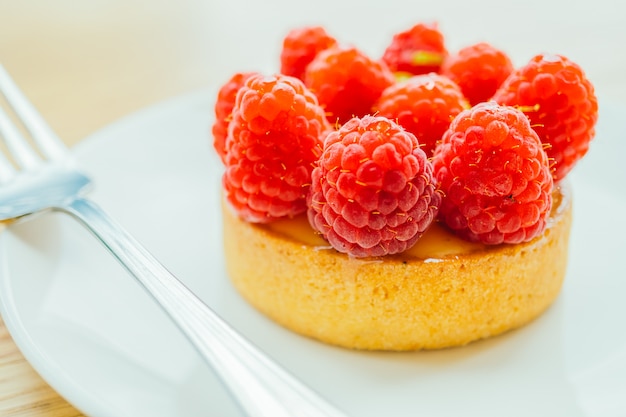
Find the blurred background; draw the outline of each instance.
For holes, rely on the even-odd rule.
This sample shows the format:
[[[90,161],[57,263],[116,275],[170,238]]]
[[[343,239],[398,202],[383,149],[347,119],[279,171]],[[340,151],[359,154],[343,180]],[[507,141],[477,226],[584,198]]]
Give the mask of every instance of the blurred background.
[[[377,1],[307,0],[82,0],[0,0],[0,61],[62,138],[72,146],[99,129],[146,106],[186,93],[203,89],[210,95],[235,71],[257,70],[269,73],[277,71],[282,37],[293,27],[312,24],[322,25],[341,42],[356,45],[374,57],[379,57],[395,32],[407,29],[415,23],[437,21],[446,38],[449,51],[480,41],[486,41],[508,52],[516,65],[521,65],[538,52],[562,53],[581,65],[596,86],[601,103],[626,106],[626,6],[622,0],[528,0],[524,2],[497,0],[453,1],[393,0]],[[74,416],[80,414],[43,382],[24,360],[0,321],[0,415],[23,416]]]
[[[625,99],[626,89],[623,44],[625,40],[626,8],[620,0],[524,1],[481,0],[469,2],[456,0],[426,1],[403,0],[358,2],[335,0],[298,1],[280,0],[255,1],[251,0],[90,0],[84,1],[60,0],[0,0],[0,60],[54,127],[67,140],[73,143],[114,120],[148,104],[199,88],[212,87],[226,80],[233,70],[276,71],[281,39],[289,28],[306,24],[321,24],[343,42],[354,44],[374,56],[380,56],[394,32],[408,28],[417,21],[438,21],[451,51],[476,41],[487,41],[507,51],[519,66],[537,52],[552,52],[566,55],[584,67],[604,98]]]

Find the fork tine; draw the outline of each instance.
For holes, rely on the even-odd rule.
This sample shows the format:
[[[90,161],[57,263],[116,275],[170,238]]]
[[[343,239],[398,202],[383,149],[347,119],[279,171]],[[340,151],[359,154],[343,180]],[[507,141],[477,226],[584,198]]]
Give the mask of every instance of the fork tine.
[[[25,141],[21,134],[6,114],[0,108],[0,133],[3,137],[7,147],[13,156],[19,166],[26,169],[33,168],[39,164],[40,159]]]
[[[0,92],[5,96],[6,100],[20,118],[26,128],[31,134],[33,139],[40,149],[43,155],[49,158],[56,158],[61,157],[67,153],[67,148],[20,90],[1,64],[0,65]]]

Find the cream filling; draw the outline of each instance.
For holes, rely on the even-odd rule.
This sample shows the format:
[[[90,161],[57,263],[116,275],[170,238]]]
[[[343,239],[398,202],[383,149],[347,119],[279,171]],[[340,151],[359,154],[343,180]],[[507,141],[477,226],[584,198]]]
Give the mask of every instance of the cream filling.
[[[424,260],[428,262],[436,262],[446,257],[463,255],[492,248],[492,246],[467,241],[457,236],[438,222],[434,222],[421,237],[414,246],[403,253],[404,257]],[[280,220],[261,226],[275,233],[318,250],[323,249],[330,249],[329,243],[322,238],[320,234],[315,232],[310,225],[305,214],[295,218]],[[553,195],[553,206],[547,225],[548,229],[554,222],[554,218],[560,216],[569,203],[570,195],[569,186],[560,186],[555,188]]]
[[[421,237],[414,246],[402,254],[407,257],[421,259],[440,259],[445,257],[469,253],[485,249],[487,246],[477,243],[472,243],[458,237],[438,223],[433,223]],[[292,219],[285,219],[273,222],[262,226],[277,234],[284,236],[294,241],[319,249],[330,248],[329,243],[322,238],[320,234],[316,233],[309,224],[307,217],[303,215]]]

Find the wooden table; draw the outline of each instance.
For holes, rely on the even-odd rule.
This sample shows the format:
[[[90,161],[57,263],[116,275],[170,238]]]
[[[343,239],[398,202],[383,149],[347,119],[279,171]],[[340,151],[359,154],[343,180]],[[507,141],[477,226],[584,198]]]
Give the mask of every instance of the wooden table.
[[[123,116],[152,103],[189,91],[215,84],[226,79],[232,66],[249,71],[259,61],[266,70],[268,49],[275,54],[277,46],[265,48],[262,42],[279,37],[288,27],[308,23],[324,23],[330,9],[335,13],[354,14],[354,9],[341,2],[326,0],[302,3],[274,0],[269,3],[280,4],[286,14],[276,18],[277,24],[267,26],[266,21],[275,17],[275,8],[258,6],[269,2],[183,0],[168,2],[129,0],[94,0],[82,2],[67,0],[0,0],[0,61],[68,145],[73,145],[89,134]],[[428,10],[414,2],[415,16],[399,15],[397,29],[404,29],[412,21],[437,19],[450,35],[449,49],[483,38],[511,51],[516,64],[521,64],[535,52],[549,51],[563,53],[581,64],[595,84],[601,99],[626,105],[626,55],[622,46],[626,40],[626,12],[622,0],[597,0],[589,3],[530,1],[519,11],[496,0],[483,0],[484,7],[478,7],[478,2],[439,2],[435,7],[428,1]],[[67,417],[81,415],[42,380],[23,358],[0,320],[0,416],[50,416]],[[337,19],[330,21],[331,30],[338,34],[342,30],[353,35],[346,41],[355,42],[376,27],[375,12],[364,16],[370,27],[349,19],[340,24]],[[246,23],[246,30],[240,30],[234,23],[238,19]],[[240,46],[231,50],[231,42]],[[367,45],[373,49],[382,45]]]

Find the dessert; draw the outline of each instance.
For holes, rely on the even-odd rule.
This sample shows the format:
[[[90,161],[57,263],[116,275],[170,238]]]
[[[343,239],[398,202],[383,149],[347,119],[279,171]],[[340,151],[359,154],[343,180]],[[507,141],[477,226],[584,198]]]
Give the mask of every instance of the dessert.
[[[553,211],[545,231],[539,238],[523,244],[491,246],[464,241],[436,222],[407,252],[378,259],[357,259],[338,252],[311,229],[305,216],[268,224],[251,224],[239,219],[228,205],[224,207],[224,247],[228,272],[237,290],[257,309],[285,327],[324,342],[349,348],[375,350],[407,350],[432,349],[464,345],[472,341],[489,337],[526,324],[543,312],[557,296],[565,274],[572,202],[569,188],[557,190]]]
[[[302,79],[283,74],[246,74],[234,77],[222,88],[228,92],[239,82],[237,95],[219,93],[214,131],[227,133],[213,143],[225,166],[223,181],[224,247],[228,274],[241,295],[261,312],[292,331],[341,347],[374,350],[419,350],[459,346],[522,326],[542,314],[558,296],[566,271],[573,196],[564,177],[587,151],[597,117],[597,101],[590,83],[578,66],[562,56],[540,55],[511,73],[489,100],[470,107],[459,86],[442,74],[387,76],[394,72],[382,61],[368,58],[354,47],[346,48],[318,29],[332,44],[311,58],[311,46],[302,49],[308,63]],[[433,139],[408,124],[411,112],[424,119],[428,106],[413,110],[399,95],[410,94],[409,103],[430,100],[433,108],[449,107],[449,122]],[[405,112],[403,116],[376,113],[380,109]],[[293,62],[298,53],[291,43],[289,57]],[[358,91],[361,101],[345,91]],[[231,109],[231,115],[224,118],[224,109]]]

